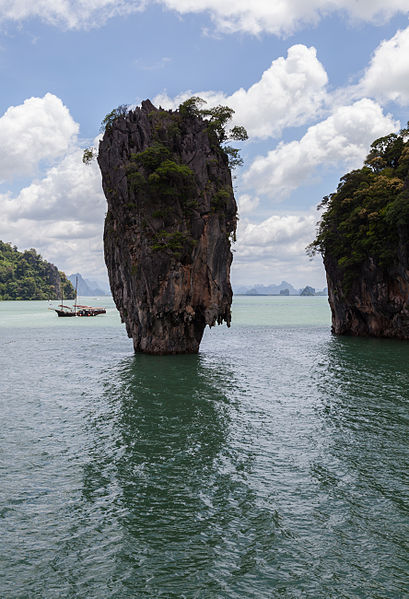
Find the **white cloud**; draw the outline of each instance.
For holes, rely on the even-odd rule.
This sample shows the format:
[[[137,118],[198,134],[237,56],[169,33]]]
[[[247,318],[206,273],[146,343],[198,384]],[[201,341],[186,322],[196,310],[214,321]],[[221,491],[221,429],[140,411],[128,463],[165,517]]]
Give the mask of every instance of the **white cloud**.
[[[266,195],[278,202],[301,185],[309,182],[318,167],[341,166],[348,169],[360,167],[367,153],[371,142],[376,138],[399,129],[399,123],[393,120],[390,115],[385,116],[380,106],[370,99],[363,99],[350,106],[342,106],[335,109],[332,115],[325,120],[309,128],[304,136],[298,141],[280,144],[265,156],[257,157],[243,176],[245,186],[257,193]]]
[[[386,101],[390,100],[395,101],[402,105],[407,105],[409,101],[409,27],[404,30],[399,31],[390,39],[382,42],[375,51],[370,64],[361,82],[358,87],[359,90],[382,101]]]
[[[407,14],[409,9],[407,0],[390,0],[386,2],[382,0],[251,0],[192,0],[161,0],[166,6],[183,14],[193,12],[197,13],[208,11],[217,29],[226,33],[243,32],[257,35],[263,32],[279,35],[291,34],[305,24],[315,24],[328,14],[339,13],[355,20],[382,22],[389,20],[392,16],[400,13]]]
[[[79,147],[77,137],[79,126],[72,118],[68,109],[59,98],[47,93],[43,98],[30,98],[21,105],[9,108],[0,120],[0,142],[2,149],[0,160],[0,178],[7,179],[17,176],[35,174],[36,178],[18,192],[0,194],[0,239],[13,243],[21,249],[34,247],[48,260],[67,272],[82,272],[88,276],[104,276],[105,270],[103,261],[102,234],[106,204],[101,185],[101,177],[96,161],[87,166],[82,163],[83,150]],[[98,145],[98,137],[93,143]]]
[[[230,95],[213,91],[194,92],[188,91],[172,99],[165,94],[160,94],[153,99],[154,104],[169,108],[175,108],[183,101],[193,95],[198,95],[207,101],[209,105],[226,104],[235,110],[234,123],[245,126],[250,137],[266,138],[279,135],[284,127],[301,125],[314,117],[326,98],[325,88],[327,83],[327,75],[324,68],[317,58],[315,47],[308,48],[300,43],[289,48],[287,58],[280,57],[273,61],[271,65],[262,75],[261,79],[254,84],[248,89],[241,88]]]
[[[38,0],[0,0],[0,21],[21,21],[31,18],[38,18],[47,23],[69,29],[85,29],[102,25],[109,19],[116,16],[127,15],[143,9],[146,3],[144,0]]]
[[[305,247],[315,238],[315,229],[318,218],[316,209],[304,212],[289,214],[275,214],[260,223],[252,223],[245,219],[239,221],[233,264],[233,280],[236,285],[241,284],[269,283],[278,282],[284,279],[297,286],[302,286],[308,283],[314,285],[319,288],[324,286],[324,278],[322,262],[319,257],[312,261],[306,256]]]
[[[108,19],[118,16],[125,16],[142,10],[149,6],[160,4],[181,14],[205,12],[209,14],[217,30],[227,33],[241,32],[257,35],[264,32],[281,36],[290,34],[305,25],[318,23],[325,16],[337,13],[351,19],[380,23],[385,22],[395,15],[409,12],[407,0],[324,0],[253,0],[249,2],[245,0],[91,0],[87,2],[82,0],[14,0],[0,0],[0,21],[21,21],[31,18],[38,18],[49,24],[69,29],[85,29],[103,25]]]
[[[237,256],[241,259],[251,260],[265,256],[273,256],[277,254],[277,248],[280,247],[280,254],[283,258],[286,255],[292,257],[294,253],[298,254],[304,251],[305,246],[311,241],[314,236],[314,229],[317,219],[317,215],[314,211],[308,213],[284,215],[278,214],[273,215],[257,225],[246,220],[239,221],[238,232]]]
[[[247,194],[243,194],[238,197],[237,202],[240,215],[248,214],[252,212],[256,209],[259,204],[260,200],[258,197],[253,197]]]
[[[3,219],[0,223],[0,239],[6,242],[10,242],[21,250],[35,248],[46,259],[68,274],[75,272],[80,272],[87,278],[91,276],[104,278],[106,271],[104,264],[102,242],[102,224],[98,221],[94,224],[85,225],[75,220],[54,221],[22,219]],[[0,205],[2,200],[0,196]]]
[[[82,149],[74,147],[63,157],[59,163],[48,170],[44,177],[33,182],[15,195],[7,194],[0,195],[0,204],[2,215],[0,223],[0,239],[11,242],[21,248],[34,247],[46,258],[68,273],[80,271],[87,276],[97,276],[104,275],[105,269],[103,261],[102,234],[106,203],[101,186],[101,178],[98,166],[95,161],[88,165],[82,164]]]
[[[0,119],[0,180],[10,179],[14,176],[20,176],[33,174],[41,160],[55,160],[63,155],[76,138],[79,128],[60,99],[52,94],[48,93],[42,98],[32,97],[20,105],[10,107]]]
[[[3,198],[3,213],[13,218],[21,218],[38,220],[47,219],[71,220],[74,216],[75,220],[91,223],[104,212],[105,202],[101,187],[101,179],[98,166],[95,161],[86,166],[82,162],[82,152],[81,148],[75,148],[62,159],[59,164],[49,169],[44,178],[34,181],[28,186],[22,189],[16,197]]]

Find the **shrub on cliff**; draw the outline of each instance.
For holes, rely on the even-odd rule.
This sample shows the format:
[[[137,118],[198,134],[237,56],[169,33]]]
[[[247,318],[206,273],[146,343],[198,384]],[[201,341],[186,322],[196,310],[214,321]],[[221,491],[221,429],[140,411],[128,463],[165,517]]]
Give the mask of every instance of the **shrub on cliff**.
[[[235,126],[228,130],[227,125],[232,118],[235,112],[233,109],[227,106],[219,105],[209,109],[201,108],[207,102],[196,95],[182,103],[179,107],[179,114],[184,118],[191,116],[197,117],[201,117],[208,121],[208,128],[209,134],[214,136],[217,145],[221,146],[228,159],[229,168],[234,169],[239,166],[242,166],[243,162],[239,153],[239,149],[226,144],[230,140],[240,141],[244,141],[248,139],[248,135],[246,129],[242,126]]]
[[[101,133],[105,132],[106,130],[111,128],[114,121],[121,117],[125,117],[129,109],[128,105],[119,105],[119,106],[106,115],[101,123],[100,130]]]
[[[138,152],[132,152],[125,168],[128,192],[131,197],[127,204],[130,214],[141,215],[141,206],[154,205],[152,216],[161,220],[163,225],[172,227],[180,209],[188,221],[194,209],[198,207],[198,197],[203,193],[199,191],[197,178],[192,168],[183,162],[180,152],[181,140],[194,122],[198,120],[207,134],[214,156],[209,160],[207,185],[203,192],[210,196],[210,211],[225,219],[225,208],[231,203],[232,189],[223,187],[214,171],[219,157],[230,169],[242,164],[238,149],[227,144],[231,140],[245,140],[248,136],[244,127],[236,126],[229,129],[228,124],[235,111],[228,106],[218,106],[208,109],[203,108],[205,101],[197,97],[192,97],[181,104],[177,111],[153,110],[147,115],[152,129],[152,144]],[[180,245],[180,238],[174,240],[172,236],[162,236],[159,241],[154,233],[150,247],[156,251],[165,249],[178,254],[182,247],[191,247],[192,238],[189,243],[184,242],[181,247],[173,247],[175,243]],[[123,111],[116,109],[104,118],[103,124],[108,135],[117,120],[124,116]],[[235,233],[230,238],[235,241]],[[137,204],[140,208],[135,211]]]
[[[234,169],[239,166],[242,166],[243,162],[240,156],[239,149],[227,144],[230,141],[244,141],[248,139],[248,135],[245,127],[237,125],[227,130],[227,126],[234,114],[235,110],[227,106],[219,105],[212,108],[201,108],[207,102],[200,97],[194,96],[179,105],[178,111],[181,118],[184,119],[200,117],[205,119],[208,123],[208,130],[209,134],[215,137],[216,145],[221,146],[228,160],[229,168]],[[110,130],[114,122],[118,119],[127,115],[129,111],[129,105],[120,105],[105,116],[101,124],[100,131],[103,132]],[[167,148],[162,144],[157,142],[153,146],[144,151],[139,154],[139,160],[144,166],[148,163],[153,164]],[[83,159],[84,164],[89,164],[98,153],[91,147],[84,150]],[[165,110],[158,111],[160,117],[161,112],[169,119],[169,114]],[[174,122],[174,133],[178,133],[178,123]],[[159,122],[156,126],[159,133],[160,129]],[[167,130],[170,130],[169,123],[167,123]]]

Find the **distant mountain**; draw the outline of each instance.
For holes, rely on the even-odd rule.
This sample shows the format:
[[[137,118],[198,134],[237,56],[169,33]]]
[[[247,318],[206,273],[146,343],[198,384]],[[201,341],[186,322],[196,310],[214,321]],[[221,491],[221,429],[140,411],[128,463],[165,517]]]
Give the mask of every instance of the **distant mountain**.
[[[296,289],[293,285],[283,280],[279,285],[272,284],[267,286],[261,284],[257,284],[253,286],[242,286],[234,288],[234,293],[238,295],[279,295],[284,296],[289,295],[294,296],[305,295],[328,296],[328,289],[324,288],[323,290],[317,291],[308,285],[301,289]]]
[[[78,277],[78,296],[104,296],[110,294],[105,290],[100,287],[94,282],[83,278],[80,273],[75,273],[68,276],[70,281],[75,289],[76,281],[76,277]]]
[[[20,252],[16,246],[0,241],[0,300],[35,300],[60,299],[63,291],[64,299],[72,299],[76,296],[73,287],[63,272],[59,271],[56,266],[46,261],[33,249]]]
[[[89,279],[85,279],[89,287],[96,289],[99,289],[104,292],[105,295],[111,295],[111,291],[108,282],[105,282],[97,281]]]
[[[283,280],[279,285],[272,284],[267,286],[259,284],[252,286],[242,286],[235,289],[235,294],[252,295],[280,295],[280,292],[285,292],[286,289],[288,289],[290,295],[299,295],[299,290],[294,288],[291,284]]]
[[[316,292],[314,288],[310,286],[307,285],[301,292],[300,295],[303,296],[315,296],[316,294]]]

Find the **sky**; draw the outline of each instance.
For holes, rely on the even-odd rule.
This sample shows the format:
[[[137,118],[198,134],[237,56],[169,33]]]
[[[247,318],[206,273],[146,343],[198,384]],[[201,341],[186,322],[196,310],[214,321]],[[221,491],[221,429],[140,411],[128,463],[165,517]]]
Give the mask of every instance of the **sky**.
[[[325,273],[319,255],[310,261],[304,249],[314,238],[319,214],[316,208],[324,195],[334,192],[343,173],[361,166],[374,139],[405,127],[409,117],[409,0],[277,0],[131,0],[0,0],[0,239],[24,249],[33,247],[67,274],[80,271],[84,277],[101,282],[107,280],[101,243],[106,205],[97,163],[82,164],[83,148],[98,145],[100,124],[106,114],[120,104],[136,105],[146,98],[165,108],[175,108],[190,95],[199,95],[211,105],[226,104],[235,110],[232,125],[245,125],[250,139],[240,145],[244,165],[235,172],[234,189],[239,208],[239,222],[232,269],[233,286],[278,283],[285,280],[300,288],[308,284],[320,289],[325,286]]]

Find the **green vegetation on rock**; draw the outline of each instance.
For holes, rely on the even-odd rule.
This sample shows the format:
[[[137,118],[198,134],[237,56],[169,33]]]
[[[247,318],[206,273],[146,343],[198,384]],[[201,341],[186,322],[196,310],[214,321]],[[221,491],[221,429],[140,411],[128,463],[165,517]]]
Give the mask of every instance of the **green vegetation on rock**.
[[[140,152],[131,154],[131,160],[144,167],[147,172],[152,173],[166,160],[171,159],[171,151],[162,143],[156,142],[146,149]]]
[[[128,113],[129,109],[128,105],[119,105],[119,106],[106,115],[101,123],[100,132],[104,132],[110,129],[115,120],[126,115]]]
[[[196,95],[183,102],[179,107],[179,113],[183,118],[196,117],[203,117],[208,123],[207,128],[210,136],[214,136],[216,144],[216,146],[220,146],[227,157],[230,170],[242,165],[243,162],[238,149],[228,145],[221,145],[226,143],[231,140],[240,141],[244,141],[248,139],[248,135],[246,129],[242,126],[235,126],[228,130],[227,125],[232,118],[235,112],[231,107],[219,105],[209,109],[201,108],[207,102]]]
[[[189,167],[178,162],[178,158],[172,154],[166,146],[157,142],[142,152],[131,154],[130,161],[126,169],[128,186],[134,192],[143,192],[152,199],[163,199],[174,202],[178,200],[187,208],[194,200],[196,189],[195,175]]]
[[[171,198],[175,198],[179,197],[183,200],[190,199],[195,190],[195,179],[193,171],[187,165],[179,164],[172,160],[165,160],[148,178],[149,186],[158,192],[162,197],[167,196]]]
[[[232,193],[230,188],[226,186],[226,187],[218,190],[214,196],[211,201],[211,205],[212,211],[223,211],[227,201],[231,201]]]
[[[307,251],[310,255],[320,252],[324,258],[335,260],[343,279],[344,290],[348,291],[361,266],[370,259],[380,268],[386,269],[398,261],[399,236],[401,228],[409,225],[409,129],[403,129],[397,134],[393,133],[375,140],[362,168],[347,173],[341,179],[336,192],[325,197],[319,207],[326,208],[319,225],[316,239],[308,246]]]
[[[207,165],[209,178],[206,193],[210,200],[210,212],[218,214],[221,219],[225,219],[226,206],[230,205],[233,194],[231,187],[219,180],[218,171],[220,164],[228,164],[230,168],[240,165],[242,161],[239,154],[239,149],[226,145],[229,139],[243,140],[247,139],[247,131],[242,127],[236,126],[228,130],[227,125],[235,111],[227,106],[219,106],[209,109],[202,109],[204,101],[194,96],[180,105],[178,111],[153,110],[147,114],[152,132],[153,143],[139,152],[131,152],[125,169],[128,191],[132,200],[125,204],[134,216],[129,219],[131,224],[139,220],[142,227],[141,207],[159,221],[142,228],[151,235],[150,247],[154,252],[163,251],[177,258],[192,250],[195,243],[191,233],[191,220],[194,211],[200,209],[200,183],[191,167],[184,163],[181,154],[181,139],[191,125],[190,121],[199,119],[215,153]],[[115,120],[124,115],[125,107],[117,108],[105,118],[103,124],[108,132]],[[183,220],[182,231],[174,230],[175,225],[181,217]],[[231,241],[235,240],[235,233],[228,237]],[[162,230],[156,230],[162,224]]]
[[[177,112],[166,111],[161,109],[152,111],[148,114],[154,133],[154,143],[142,151],[131,154],[126,170],[128,190],[147,200],[168,200],[167,215],[176,201],[180,202],[184,212],[197,208],[197,182],[193,170],[181,162],[180,155],[173,149],[179,146],[177,140],[181,138],[182,130],[190,119],[202,119],[214,149],[223,155],[231,169],[243,164],[238,149],[225,144],[231,139],[245,141],[248,137],[245,127],[235,126],[228,130],[227,125],[235,111],[228,106],[219,106],[209,109],[201,108],[206,102],[198,97],[192,97],[181,104]],[[217,189],[219,181],[210,182],[208,193],[215,193],[210,205],[213,212],[223,213],[226,201],[230,199],[232,192],[224,189]],[[126,113],[127,107],[123,106],[114,110],[105,117],[102,126],[109,129],[114,121]],[[159,210],[155,208],[154,214],[159,217]],[[214,159],[216,169],[218,162]]]
[[[120,170],[125,175],[127,193],[122,206],[125,210],[127,227],[139,229],[148,240],[148,247],[154,252],[160,252],[181,260],[187,260],[197,242],[196,237],[201,234],[201,218],[206,214],[217,215],[220,228],[225,229],[227,221],[236,223],[235,206],[230,177],[219,177],[226,167],[231,169],[243,164],[238,149],[227,144],[231,140],[245,141],[248,137],[245,128],[240,126],[227,127],[235,111],[228,106],[217,106],[213,108],[203,108],[205,101],[195,96],[182,103],[176,111],[157,109],[149,102],[146,118],[147,122],[141,139],[130,141],[126,160]],[[127,123],[136,123],[138,111],[132,112],[124,105],[111,111],[104,119],[101,126],[107,139],[126,129]],[[207,146],[207,161],[201,169],[197,168],[195,152],[191,149],[196,141],[194,137]],[[105,192],[112,197],[118,193],[119,185],[113,187],[113,171],[105,180]],[[93,148],[88,148],[84,151],[83,162],[88,165],[96,154]],[[106,234],[113,234],[112,222],[107,218],[105,229]],[[235,226],[234,231],[226,234],[230,242],[235,241]]]
[[[33,249],[19,252],[16,246],[0,241],[0,300],[36,300],[59,299],[61,295],[61,283],[63,286],[64,298],[71,299],[75,298],[75,291],[71,283],[63,273],[59,271],[54,265],[46,261]]]
[[[197,244],[197,243],[189,234],[178,231],[172,232],[168,232],[165,230],[160,230],[155,236],[151,247],[153,251],[166,251],[170,254],[176,257],[180,257],[183,251],[186,246],[191,247]]]
[[[86,165],[89,165],[97,155],[97,149],[92,146],[84,149],[83,154],[82,162]]]

